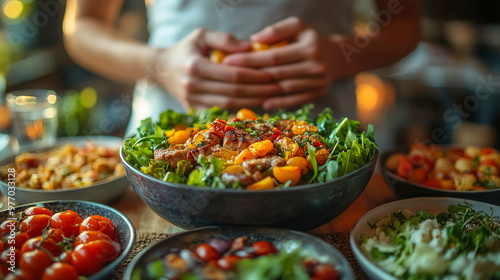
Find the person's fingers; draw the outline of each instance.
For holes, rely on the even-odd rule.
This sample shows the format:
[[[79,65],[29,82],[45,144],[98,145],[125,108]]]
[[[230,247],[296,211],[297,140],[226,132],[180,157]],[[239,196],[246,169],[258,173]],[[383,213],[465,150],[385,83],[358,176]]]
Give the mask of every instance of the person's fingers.
[[[265,99],[266,98],[260,97],[241,97],[237,98],[214,94],[204,93],[206,94],[193,95],[195,94],[187,95],[188,103],[198,104],[201,106],[203,105],[208,107],[217,106],[224,109],[241,108],[261,107]]]
[[[305,51],[302,44],[295,43],[289,45],[278,48],[275,48],[263,51],[253,52],[237,53],[231,54],[225,57],[222,63],[228,65],[238,66],[245,67],[263,67],[282,64],[303,60],[310,57],[311,55],[306,49]]]
[[[201,42],[205,48],[214,49],[218,49],[230,53],[238,52],[242,52],[250,50],[251,46],[250,42],[239,40],[229,34],[209,30],[201,29],[200,34],[201,38]]]
[[[321,75],[325,74],[326,66],[322,63],[312,60],[306,60],[293,63],[275,66],[271,66],[260,69],[265,72],[270,73],[276,80],[280,80],[300,77],[315,76]]]
[[[207,92],[214,93],[218,95],[223,95],[235,97],[246,97],[265,96],[269,96],[276,95],[282,93],[281,87],[277,84],[242,84],[228,83],[203,79],[194,77],[191,77],[185,80],[184,86],[185,90],[189,92],[194,94],[198,93],[202,94]]]
[[[293,38],[296,38],[298,34],[304,30],[307,26],[303,21],[296,17],[290,17],[269,26],[265,28],[261,31],[252,35],[251,40],[257,42],[271,44],[276,42]]]
[[[255,69],[213,63],[205,57],[197,56],[187,62],[186,69],[189,74],[192,75],[209,79],[234,83],[265,83],[273,80],[272,74]]]
[[[326,94],[326,90],[322,90],[318,91],[306,92],[270,98],[264,101],[263,108],[267,110],[270,109],[277,108],[290,107],[302,105],[312,101]]]
[[[316,91],[322,89],[326,89],[329,83],[325,78],[304,78],[302,79],[293,79],[283,80],[279,82],[279,85],[283,91],[283,92],[288,93],[300,92],[307,91]]]

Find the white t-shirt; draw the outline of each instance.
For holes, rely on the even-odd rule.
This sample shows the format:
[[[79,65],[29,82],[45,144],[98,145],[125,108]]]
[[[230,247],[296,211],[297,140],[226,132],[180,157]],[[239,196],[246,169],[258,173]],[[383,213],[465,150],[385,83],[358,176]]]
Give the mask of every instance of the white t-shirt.
[[[168,47],[178,42],[195,29],[201,27],[216,31],[229,33],[240,39],[247,39],[253,34],[274,23],[291,16],[297,16],[325,35],[338,34],[352,34],[352,27],[353,1],[347,0],[153,0],[148,3],[148,24],[150,32],[149,44],[158,47]],[[149,117],[158,118],[159,114],[167,109],[183,111],[181,104],[166,92],[156,86],[145,81],[139,81],[135,87],[131,119],[126,135],[133,133],[142,119]],[[318,111],[328,106],[333,107],[336,117],[346,116],[355,117],[355,97],[352,79],[348,81],[332,86],[330,92],[324,97],[314,102]]]

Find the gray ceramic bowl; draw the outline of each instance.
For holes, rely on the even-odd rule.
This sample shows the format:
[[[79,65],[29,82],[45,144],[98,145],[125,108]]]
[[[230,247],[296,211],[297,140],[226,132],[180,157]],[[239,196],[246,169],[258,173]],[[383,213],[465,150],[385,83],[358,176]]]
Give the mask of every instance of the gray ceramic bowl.
[[[162,240],[148,247],[135,258],[128,267],[125,274],[124,280],[131,280],[134,270],[140,268],[144,268],[149,263],[165,256],[168,250],[177,248],[182,249],[186,248],[194,250],[198,244],[209,242],[212,238],[219,237],[229,240],[242,236],[247,236],[252,243],[261,240],[270,241],[280,249],[291,251],[300,246],[300,251],[322,262],[335,264],[341,275],[341,280],[354,279],[353,273],[348,261],[344,258],[340,252],[325,242],[313,236],[300,232],[289,230],[275,228],[255,227],[210,227],[181,233]]]
[[[382,218],[392,213],[404,210],[409,210],[416,213],[420,210],[423,210],[435,213],[443,212],[448,210],[448,206],[454,204],[464,204],[464,201],[472,205],[474,210],[489,213],[493,208],[495,215],[500,214],[500,207],[477,201],[458,198],[436,197],[431,198],[413,198],[391,202],[380,206],[370,211],[359,219],[351,231],[350,236],[350,242],[353,252],[361,267],[370,279],[383,280],[396,280],[397,278],[393,276],[374,263],[366,256],[362,252],[360,247],[361,239],[361,235],[369,233],[371,229],[370,224],[374,224]]]
[[[66,189],[50,190],[20,188],[16,188],[15,199],[18,204],[30,203],[39,201],[76,199],[101,203],[106,203],[112,201],[120,196],[126,189],[130,185],[125,175],[119,177],[98,182],[87,187]],[[78,146],[82,146],[89,141],[97,145],[119,148],[123,139],[117,137],[103,136],[83,136],[81,137],[71,137],[58,139],[57,144],[51,147],[44,148],[30,151],[31,152],[43,152],[65,144],[70,144]],[[14,162],[16,155],[7,158],[0,161],[0,167]],[[8,185],[4,182],[0,180],[0,192],[7,196]]]
[[[409,146],[402,146],[383,152],[380,158],[381,169],[385,179],[389,187],[394,193],[403,198],[420,197],[453,197],[476,200],[494,204],[500,205],[500,189],[496,189],[477,191],[464,191],[441,189],[433,188],[412,182],[400,177],[396,174],[392,172],[385,167],[387,159],[392,155],[398,153],[403,153],[407,154],[409,150]],[[447,149],[448,146],[441,146]]]
[[[112,274],[125,259],[132,249],[135,242],[136,236],[135,228],[129,219],[124,215],[115,209],[105,205],[93,202],[74,200],[67,200],[63,201],[48,201],[22,205],[15,208],[16,213],[32,206],[39,206],[44,207],[52,211],[54,214],[61,211],[72,210],[79,214],[84,218],[91,215],[100,215],[105,217],[112,221],[116,228],[117,232],[117,237],[121,246],[122,250],[121,254],[112,262],[96,274],[86,279],[91,280],[95,280],[108,279]],[[5,220],[11,218],[8,210],[0,211],[0,222]]]
[[[256,226],[269,226],[282,227],[301,230],[310,230],[320,226],[330,221],[345,211],[363,191],[371,178],[377,160],[378,152],[375,152],[370,162],[356,171],[329,182],[296,186],[285,189],[278,189],[254,191],[203,188],[166,182],[145,174],[132,166],[125,160],[126,156],[122,149],[120,154],[127,176],[135,191],[148,206],[161,217],[181,228],[190,229],[208,226],[233,225]]]

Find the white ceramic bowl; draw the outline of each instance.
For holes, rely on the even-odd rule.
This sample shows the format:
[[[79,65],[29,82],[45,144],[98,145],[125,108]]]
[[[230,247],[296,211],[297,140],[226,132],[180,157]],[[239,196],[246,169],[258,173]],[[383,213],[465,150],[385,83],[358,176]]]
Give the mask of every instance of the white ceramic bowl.
[[[464,202],[471,204],[474,210],[489,213],[491,208],[494,210],[495,215],[500,215],[500,206],[497,206],[481,202],[459,198],[434,197],[430,198],[413,198],[391,202],[380,206],[370,211],[359,219],[351,231],[350,236],[350,242],[353,252],[361,267],[370,279],[385,280],[398,279],[393,276],[372,262],[368,257],[363,254],[359,245],[361,241],[361,235],[369,233],[371,229],[368,223],[374,224],[382,218],[392,213],[404,210],[409,210],[416,213],[420,210],[436,213],[447,211],[449,205],[456,204],[464,204]]]
[[[55,200],[71,200],[75,199],[103,203],[107,203],[119,197],[126,189],[129,185],[126,175],[101,181],[86,187],[66,189],[49,190],[20,188],[16,188],[14,199],[18,205],[42,201]],[[103,136],[82,136],[76,137],[59,138],[55,146],[35,150],[30,152],[46,151],[65,144],[71,144],[77,146],[83,146],[86,142],[91,142],[97,145],[105,146],[119,149],[123,140],[119,137]],[[14,162],[16,154],[0,161],[0,167]],[[7,196],[8,185],[4,182],[0,180],[0,192]]]

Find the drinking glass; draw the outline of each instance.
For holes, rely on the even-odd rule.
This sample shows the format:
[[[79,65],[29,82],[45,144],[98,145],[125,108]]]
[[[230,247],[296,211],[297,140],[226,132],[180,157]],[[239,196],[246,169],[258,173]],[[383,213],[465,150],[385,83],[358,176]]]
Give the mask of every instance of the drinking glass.
[[[18,147],[14,150],[21,151],[33,148],[37,148],[54,145],[56,141],[58,120],[57,117],[57,96],[55,92],[51,90],[35,89],[30,90],[22,90],[8,93],[6,97],[11,123],[11,128],[12,134],[17,141]]]

